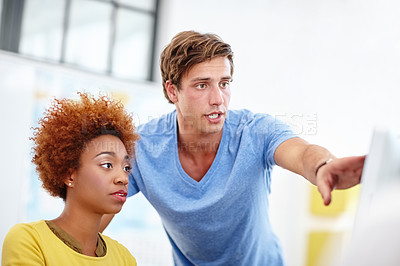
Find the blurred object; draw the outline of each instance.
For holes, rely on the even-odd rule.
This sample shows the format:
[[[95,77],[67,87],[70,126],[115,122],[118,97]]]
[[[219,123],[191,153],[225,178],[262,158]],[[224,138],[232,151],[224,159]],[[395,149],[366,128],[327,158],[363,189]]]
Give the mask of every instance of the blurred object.
[[[154,71],[156,31],[159,8],[159,0],[116,0],[112,1],[92,0],[0,0],[1,21],[0,36],[0,49],[19,54],[37,60],[68,65],[83,70],[130,80],[143,81],[154,81]]]
[[[110,19],[112,11],[112,6],[106,3],[95,1],[72,0],[71,5],[65,55],[65,62],[74,65],[80,66],[94,71],[105,72],[107,71],[109,42],[111,31]]]
[[[400,251],[399,253],[400,242],[400,181],[381,191],[373,205],[371,206],[369,219],[365,221],[358,229],[344,255],[341,266],[374,266],[379,265],[392,266],[396,266],[400,265]]]
[[[112,70],[115,76],[123,78],[146,79],[150,80],[149,71],[152,65],[152,39],[153,37],[151,33],[152,31],[154,20],[149,14],[143,13],[136,13],[130,10],[120,10],[117,19],[116,26],[115,47],[113,57],[113,65]]]
[[[382,265],[389,266],[400,265],[400,254],[399,250],[400,244],[400,141],[400,135],[392,130],[378,127],[375,130],[371,141],[370,150],[365,163],[361,181],[361,190],[359,204],[353,232],[352,240],[343,257],[342,266],[347,266],[360,265],[365,266]]]
[[[314,215],[329,217],[337,217],[344,213],[352,204],[359,194],[359,186],[354,187],[350,189],[344,190],[334,190],[332,193],[332,203],[328,206],[324,205],[320,194],[317,187],[313,185],[312,189],[311,202],[311,213]]]
[[[61,54],[63,32],[64,0],[30,0],[26,2],[25,0],[20,41],[18,52],[22,54],[53,61],[59,61]]]
[[[370,146],[370,150],[367,156],[364,167],[361,179],[361,187],[360,196],[354,228],[354,234],[357,234],[358,228],[375,217],[372,208],[383,194],[384,195],[386,189],[399,182],[400,182],[400,136],[397,132],[384,128],[377,127],[374,130]]]
[[[308,245],[309,249],[308,248],[307,263],[304,265],[311,266],[320,266],[325,265],[323,266],[329,265],[328,261],[329,262],[333,256],[333,251],[337,251],[338,247],[343,246],[344,240],[345,240],[345,236],[344,232],[335,232],[331,230],[329,231],[315,231],[309,233],[308,241]]]

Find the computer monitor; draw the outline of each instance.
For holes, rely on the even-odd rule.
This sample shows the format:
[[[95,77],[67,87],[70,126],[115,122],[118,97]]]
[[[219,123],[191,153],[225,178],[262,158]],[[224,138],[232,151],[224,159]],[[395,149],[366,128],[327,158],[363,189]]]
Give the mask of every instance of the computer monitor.
[[[361,265],[366,266],[387,265],[389,266],[400,265],[400,251],[399,253],[400,242],[400,134],[388,129],[380,128],[376,128],[373,133],[370,149],[365,162],[361,179],[361,185],[359,201],[352,234],[351,241],[344,251],[340,264],[333,265],[348,266]]]
[[[386,206],[374,206],[380,202],[379,198],[384,195],[386,190],[390,189],[390,187],[398,185],[400,182],[400,133],[384,128],[375,128],[373,133],[369,152],[367,155],[362,174],[359,200],[354,225],[354,234],[356,234],[358,229],[370,219],[373,210],[388,207]]]

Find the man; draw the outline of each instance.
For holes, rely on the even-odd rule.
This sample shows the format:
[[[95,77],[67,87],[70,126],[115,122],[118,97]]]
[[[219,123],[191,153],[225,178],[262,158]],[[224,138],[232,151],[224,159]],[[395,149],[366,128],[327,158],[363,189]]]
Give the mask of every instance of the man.
[[[176,265],[283,265],[280,245],[271,229],[268,213],[268,196],[270,189],[270,174],[274,163],[303,176],[318,187],[325,204],[330,204],[332,190],[349,188],[359,183],[365,157],[335,158],[328,150],[316,145],[311,145],[294,135],[288,126],[268,115],[252,113],[244,110],[228,111],[231,93],[230,88],[234,68],[231,47],[215,35],[186,31],[176,35],[161,54],[161,68],[165,98],[177,108],[173,112],[138,127],[141,138],[138,143],[129,186],[129,197],[141,191],[158,212],[173,248],[173,257]]]

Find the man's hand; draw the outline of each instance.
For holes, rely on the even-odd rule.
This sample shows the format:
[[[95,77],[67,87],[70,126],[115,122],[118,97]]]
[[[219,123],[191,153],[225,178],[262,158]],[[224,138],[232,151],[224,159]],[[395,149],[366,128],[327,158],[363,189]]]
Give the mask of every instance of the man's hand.
[[[319,168],[317,173],[316,180],[316,184],[321,195],[323,199],[325,205],[329,205],[331,201],[331,192],[335,189],[346,189],[354,186],[360,183],[362,171],[364,166],[365,156],[355,156],[353,157],[337,158],[333,160]]]
[[[360,183],[361,176],[365,160],[365,156],[360,156],[340,158],[335,158],[326,148],[316,145],[309,144],[304,140],[300,138],[292,138],[285,141],[276,149],[274,158],[277,165],[302,176],[313,184],[317,186],[325,205],[329,205],[331,201],[331,192],[335,189],[346,189],[354,186]],[[320,164],[332,157],[330,162],[319,167]]]

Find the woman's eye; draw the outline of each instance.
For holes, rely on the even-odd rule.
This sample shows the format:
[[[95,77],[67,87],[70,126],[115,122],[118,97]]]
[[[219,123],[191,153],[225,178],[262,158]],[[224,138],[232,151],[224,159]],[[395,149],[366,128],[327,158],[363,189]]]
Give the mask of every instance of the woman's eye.
[[[125,166],[124,169],[125,172],[130,172],[132,169],[132,167],[130,166]]]
[[[101,164],[101,167],[110,169],[111,167],[112,169],[112,164],[110,163],[105,163]]]

